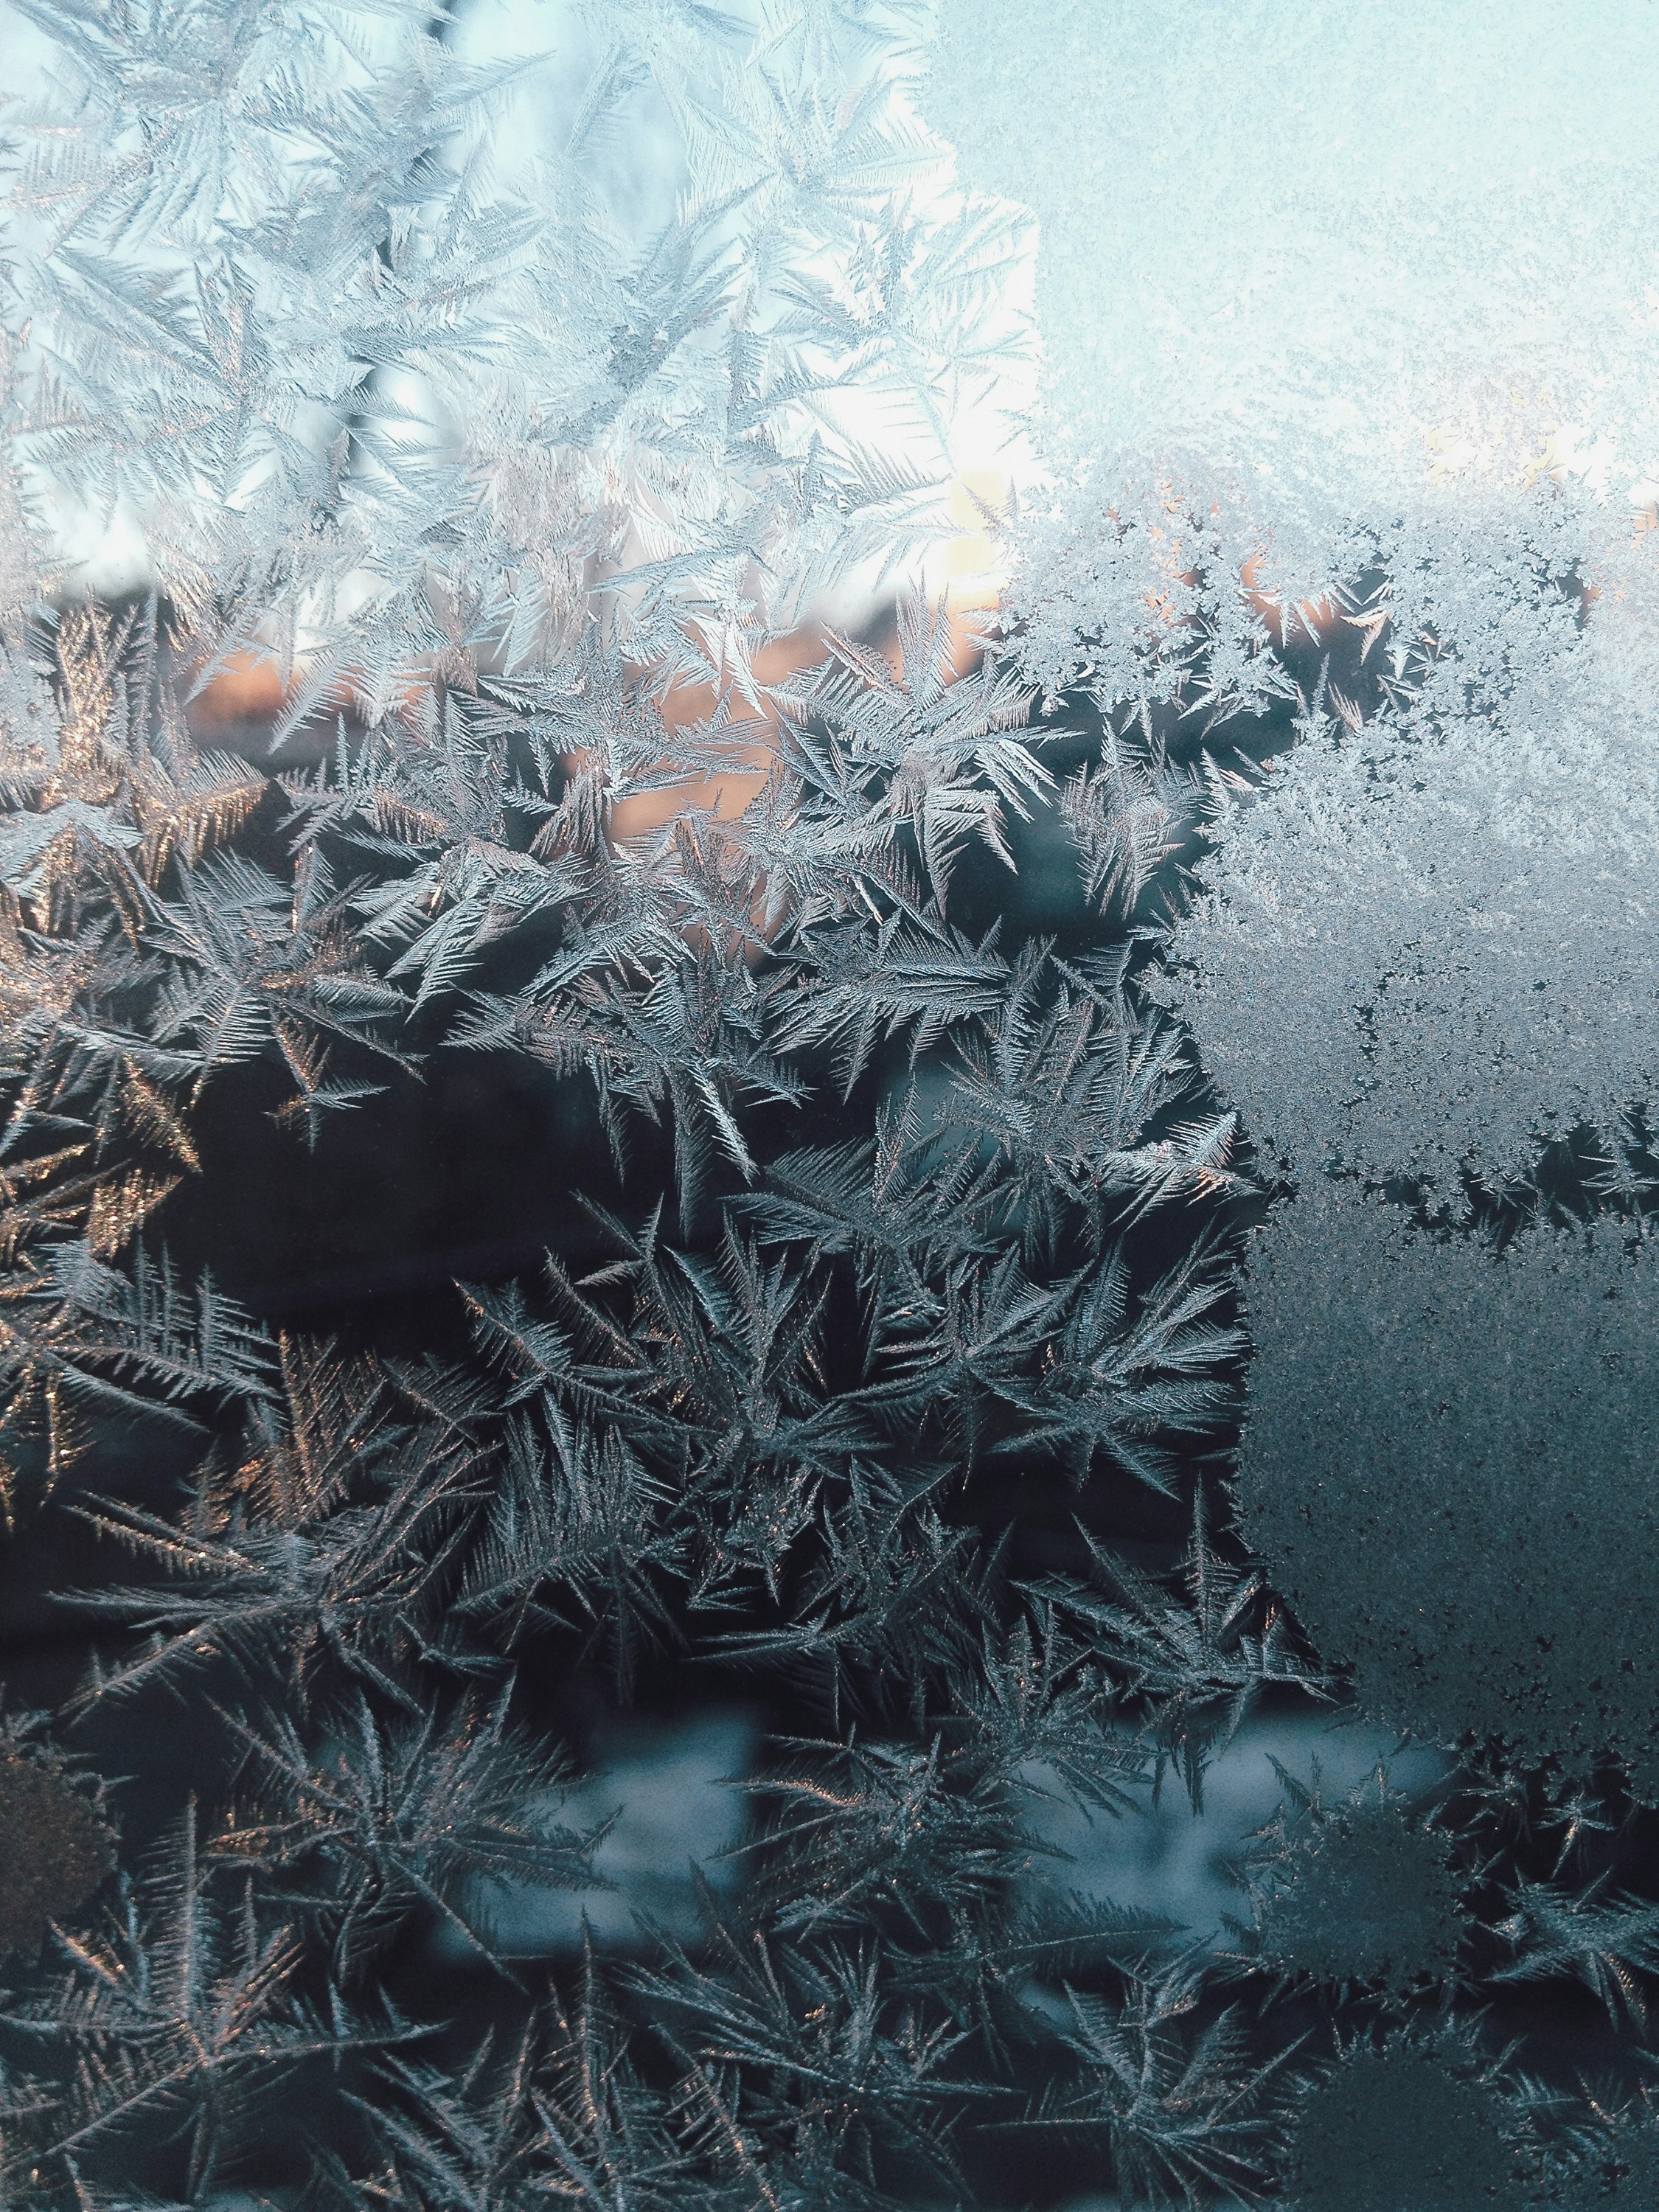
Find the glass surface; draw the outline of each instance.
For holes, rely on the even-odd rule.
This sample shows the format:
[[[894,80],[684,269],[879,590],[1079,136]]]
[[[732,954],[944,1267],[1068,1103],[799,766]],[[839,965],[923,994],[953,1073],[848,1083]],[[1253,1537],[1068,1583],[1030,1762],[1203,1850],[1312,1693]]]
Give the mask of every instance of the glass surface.
[[[1655,1084],[1659,1084],[1659,27],[1650,0],[1302,8],[1267,0],[6,0],[0,368],[0,2203],[58,2210],[864,2212],[1282,2203],[1300,2212],[1648,2211],[1659,2183],[1647,2011],[1659,1965]]]

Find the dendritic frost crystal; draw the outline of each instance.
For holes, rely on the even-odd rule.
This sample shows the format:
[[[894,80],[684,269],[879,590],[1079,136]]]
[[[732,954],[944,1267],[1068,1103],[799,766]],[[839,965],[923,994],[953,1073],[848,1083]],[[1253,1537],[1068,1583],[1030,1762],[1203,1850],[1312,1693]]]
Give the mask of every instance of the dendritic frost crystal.
[[[170,2206],[686,2212],[1282,2205],[1320,2212],[1650,2203],[1659,1942],[1659,139],[1654,0],[0,0],[7,192],[0,272],[0,2202],[52,2212]],[[1345,1727],[1352,1796],[1325,1803],[1281,1762]]]

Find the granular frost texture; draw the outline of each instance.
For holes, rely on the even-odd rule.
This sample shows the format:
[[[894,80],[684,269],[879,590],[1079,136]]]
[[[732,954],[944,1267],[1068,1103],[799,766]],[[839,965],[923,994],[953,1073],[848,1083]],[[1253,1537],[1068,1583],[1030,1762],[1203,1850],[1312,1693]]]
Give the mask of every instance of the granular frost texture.
[[[1398,1796],[1375,1780],[1334,1807],[1322,1808],[1302,1791],[1303,1818],[1279,1823],[1274,1851],[1264,1850],[1251,1862],[1256,1958],[1287,1976],[1306,1976],[1337,1984],[1378,1985],[1398,1996],[1414,1984],[1446,1982],[1455,1975],[1465,1921],[1459,1902],[1459,1884],[1449,1864],[1449,1838],[1412,1818]]]
[[[1377,2047],[1359,2046],[1344,2055],[1321,2083],[1306,2094],[1293,2121],[1288,2203],[1298,2212],[1479,2212],[1480,2207],[1508,2212],[1521,2199],[1512,2157],[1501,2132],[1502,2107],[1466,2063],[1455,2072],[1433,2051],[1401,2039]]]
[[[1625,1754],[1643,1795],[1659,1793],[1659,1660],[1648,1625],[1659,1571],[1659,1499],[1651,1478],[1659,1437],[1659,1289],[1650,1246],[1627,1255],[1605,1226],[1596,1239],[1531,1231],[1504,1253],[1414,1231],[1400,1210],[1322,1182],[1273,1218],[1253,1248],[1248,1296],[1256,1350],[1237,1480],[1244,1528],[1324,1653],[1352,1664],[1361,1701],[1391,1721],[1452,1739],[1502,1737],[1530,1760],[1554,1755],[1578,1766],[1611,1747]]]
[[[38,1952],[51,1923],[72,1923],[113,1865],[112,1838],[88,1796],[49,1764],[11,1753],[0,1756],[0,1956],[27,1962]]]

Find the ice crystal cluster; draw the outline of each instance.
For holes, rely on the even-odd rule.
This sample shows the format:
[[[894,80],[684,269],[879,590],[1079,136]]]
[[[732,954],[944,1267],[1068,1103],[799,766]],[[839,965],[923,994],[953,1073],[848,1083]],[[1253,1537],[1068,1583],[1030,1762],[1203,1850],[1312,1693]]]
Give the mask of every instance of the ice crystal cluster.
[[[902,2205],[1453,2204],[1633,2203],[1651,2139],[1639,2060],[1659,1951],[1651,1486],[1655,532],[1652,27],[1632,0],[1586,29],[1531,9],[1086,9],[962,1],[10,0],[0,575],[0,2203],[37,2209],[866,2212]],[[1320,1716],[1415,1733],[1415,1792],[1287,1793],[1266,1833],[1236,1835],[1204,1782]],[[1171,1800],[1251,1893],[1232,1935],[1152,1908],[1124,1831]],[[1053,1839],[1089,1826],[1088,1887]]]
[[[1430,692],[1358,726],[1327,710],[1228,835],[1200,902],[1175,939],[1183,1001],[1204,1041],[1206,1066],[1263,1138],[1306,1176],[1337,1168],[1372,1178],[1411,1177],[1458,1202],[1465,1171],[1490,1184],[1523,1177],[1543,1145],[1588,1122],[1610,1138],[1659,1077],[1659,971],[1653,955],[1651,856],[1659,821],[1659,726],[1636,669],[1593,629],[1581,646],[1571,636],[1573,612],[1540,550],[1531,590],[1516,595],[1557,648],[1529,639],[1538,665],[1504,666],[1514,639],[1442,634]],[[1469,705],[1444,706],[1446,665]]]
[[[1311,1793],[1279,1767],[1296,1811],[1290,1817],[1282,1805],[1273,1823],[1259,1836],[1245,1866],[1253,1910],[1251,1953],[1287,1975],[1314,1975],[1328,1982],[1382,1984],[1397,1996],[1417,1982],[1444,1982],[1455,1975],[1462,1928],[1458,1879],[1449,1862],[1449,1838],[1423,1824],[1401,1794],[1391,1789],[1383,1770],[1335,1805],[1321,1802],[1317,1773]]]
[[[720,11],[627,5],[560,9],[531,55],[467,61],[444,20],[411,8],[17,12],[58,43],[59,91],[24,109],[13,188],[15,461],[58,526],[56,551],[80,551],[112,517],[135,568],[202,614],[217,659],[255,638],[301,673],[279,731],[336,696],[349,665],[379,712],[421,661],[488,634],[508,665],[555,661],[576,642],[598,584],[638,659],[699,672],[774,611],[787,612],[862,559],[890,565],[951,474],[955,422],[984,374],[978,319],[1009,249],[1006,227],[940,182],[943,153],[902,97],[916,64],[904,7],[765,16],[750,38]],[[854,388],[887,434],[849,438],[836,411]]]

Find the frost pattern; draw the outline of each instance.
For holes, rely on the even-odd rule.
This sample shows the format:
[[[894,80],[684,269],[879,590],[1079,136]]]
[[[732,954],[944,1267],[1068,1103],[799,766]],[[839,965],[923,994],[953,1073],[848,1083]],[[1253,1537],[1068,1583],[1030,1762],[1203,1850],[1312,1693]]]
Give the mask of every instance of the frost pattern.
[[[1467,2051],[1444,2037],[1437,2048],[1399,2036],[1377,2045],[1358,2045],[1343,2054],[1320,2084],[1307,2094],[1294,2120],[1287,2200],[1299,2212],[1467,2212],[1474,2204],[1522,2202],[1515,2158],[1504,2142],[1504,2106]]]
[[[1645,150],[1598,258],[1567,216],[1607,154],[1536,185],[1511,173],[1537,109],[1491,38],[1474,40],[1500,92],[1442,255],[1402,109],[1442,141],[1472,104],[1379,88],[1365,150],[1388,219],[1367,230],[1330,187],[1346,166],[1263,73],[1368,70],[1378,29],[1275,45],[1273,6],[1031,11],[1062,73],[1009,70],[1006,11],[971,63],[1048,110],[1012,136],[1037,226],[917,117],[931,9],[901,0],[611,0],[550,11],[550,58],[487,58],[481,19],[391,0],[26,0],[62,71],[9,139],[0,585],[0,1530],[9,1588],[51,1603],[58,1705],[0,1742],[9,1804],[62,1829],[56,1884],[21,1853],[0,2034],[0,2193],[52,2212],[169,2204],[603,2205],[616,2212],[1019,2202],[1109,2185],[1128,2203],[1501,2198],[1522,2150],[1572,2183],[1644,2134],[1575,2081],[1505,2078],[1482,2013],[1576,2002],[1631,2056],[1655,1978],[1653,1674],[1636,1626],[1652,1577],[1650,1260],[1611,1241],[1442,1248],[1322,1170],[1334,1159],[1473,1209],[1548,1127],[1628,1108],[1649,1076],[1643,888],[1654,549],[1639,545]],[[1251,1711],[1337,1697],[1463,1741],[1429,1826],[1369,1801],[1300,1808],[1256,1862],[1260,1943],[1226,1954],[1110,1892],[1137,1859],[1115,1838],[1158,1785],[1201,1858]],[[932,539],[1030,356],[1017,298],[1046,239],[1050,475],[1010,525],[1011,596],[987,637],[921,593],[860,619]],[[726,1860],[664,1883],[603,1754],[607,1713],[730,1709]],[[1131,101],[1118,146],[1148,177],[1102,248],[1120,286],[1079,286],[1048,186],[1089,199],[1087,41],[1115,21]],[[1260,1238],[1241,1537],[1221,1474],[1247,1358],[1233,1266],[1257,1201],[1237,1108],[1303,1185]],[[1478,269],[1524,276],[1502,217],[1521,204],[1553,221],[1538,258],[1587,430],[1527,380],[1539,336]],[[1391,397],[1365,282],[1444,260],[1411,328],[1467,335]],[[399,1293],[318,1334],[270,1325],[315,1284],[316,1244],[391,1259]],[[1655,1187],[1638,1116],[1599,1179],[1634,1233]],[[1117,398],[1066,444],[1078,331],[1098,335]],[[1201,831],[1212,855],[1170,971],[1164,912]],[[1097,1838],[1085,1891],[1053,1848],[1056,1799]],[[1564,31],[1562,111],[1586,130],[1584,33]],[[957,0],[928,96],[945,99],[978,4]],[[1322,316],[1297,320],[1300,241],[1317,237]],[[1214,245],[1252,207],[1266,213],[1256,263]],[[1432,1061],[1433,1022],[1462,1024],[1455,1080]],[[1576,940],[1568,879],[1601,933]]]
[[[1206,894],[1175,933],[1170,955],[1181,970],[1170,994],[1190,1014],[1212,1073],[1255,1133],[1304,1174],[1336,1164],[1375,1178],[1412,1176],[1456,1201],[1462,1170],[1486,1180],[1520,1178],[1544,1143],[1589,1121],[1609,1137],[1659,1078],[1659,969],[1654,958],[1652,853],[1659,821],[1659,726],[1629,666],[1591,635],[1575,640],[1559,594],[1514,596],[1528,614],[1531,661],[1517,677],[1500,665],[1506,640],[1491,627],[1443,641],[1435,676],[1409,703],[1354,728],[1327,709],[1225,831],[1220,854],[1201,871]],[[1455,683],[1476,711],[1436,710]]]
[[[415,674],[465,639],[499,638],[509,664],[544,664],[573,645],[599,585],[632,653],[700,678],[775,617],[786,623],[861,562],[877,577],[939,532],[957,416],[997,365],[974,335],[1010,249],[1007,221],[949,188],[945,149],[916,122],[904,95],[916,56],[906,9],[762,10],[747,64],[740,21],[694,7],[568,10],[560,76],[578,91],[550,137],[513,104],[529,62],[465,63],[436,40],[421,8],[239,9],[199,0],[158,14],[19,3],[59,46],[61,89],[22,117],[12,209],[15,421],[23,483],[61,562],[113,520],[125,534],[128,568],[216,618],[215,667],[255,638],[302,678],[290,719],[339,695],[347,670],[383,714]],[[655,125],[678,190],[665,213],[619,186],[611,142],[643,121]],[[849,390],[864,397],[863,431],[850,431],[836,410]],[[497,160],[516,123],[536,156]]]
[[[1287,1977],[1310,1976],[1328,1983],[1380,1985],[1398,1996],[1416,1983],[1443,1983],[1455,1976],[1465,1920],[1459,1905],[1459,1883],[1449,1863],[1449,1838],[1413,1816],[1407,1800],[1389,1786],[1383,1769],[1335,1804],[1322,1802],[1316,1761],[1311,1791],[1274,1761],[1290,1803],[1255,1839],[1243,1865],[1253,1910],[1249,1952]]]
[[[1420,8],[1373,18],[1285,0],[1200,0],[1176,16],[1152,0],[1101,9],[1085,0],[1032,0],[1020,27],[1042,69],[1010,70],[1000,0],[949,0],[922,104],[975,185],[1031,210],[1039,226],[1033,296],[1045,354],[1043,444],[1060,496],[1079,469],[1123,448],[1143,464],[1148,485],[1193,453],[1232,474],[1288,569],[1327,565],[1333,537],[1357,521],[1389,524],[1431,461],[1443,472],[1506,473],[1510,447],[1547,436],[1623,503],[1659,464],[1650,234],[1659,173],[1645,119],[1659,91],[1659,64],[1640,0],[1621,0],[1570,24],[1542,0]]]
[[[1261,1231],[1250,1270],[1249,1310],[1256,1348],[1237,1482],[1244,1526],[1326,1656],[1352,1662],[1362,1701],[1391,1718],[1446,1738],[1504,1736],[1531,1760],[1554,1753],[1575,1766],[1609,1747],[1628,1758],[1642,1795],[1659,1790],[1659,1670],[1644,1625],[1659,1565],[1659,1528],[1651,1477],[1656,1440],[1655,1266],[1651,1244],[1627,1255],[1605,1229],[1595,1239],[1534,1231],[1498,1257],[1478,1243],[1437,1241],[1413,1229],[1400,1212],[1337,1185],[1313,1185]]]

